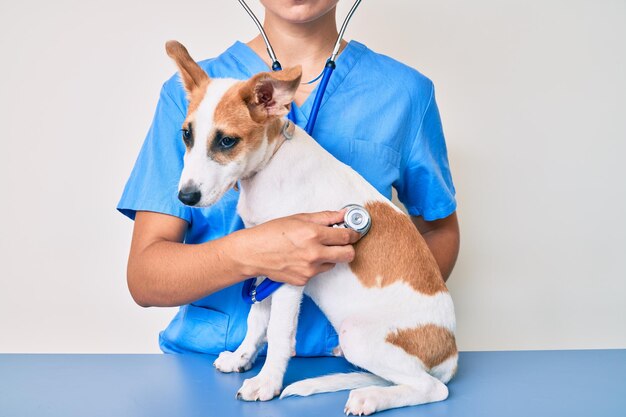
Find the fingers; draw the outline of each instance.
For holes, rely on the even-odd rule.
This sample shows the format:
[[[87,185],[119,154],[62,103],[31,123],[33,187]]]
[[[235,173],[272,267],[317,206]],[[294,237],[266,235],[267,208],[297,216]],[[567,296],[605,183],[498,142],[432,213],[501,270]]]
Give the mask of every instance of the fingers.
[[[318,231],[319,235],[320,243],[327,246],[333,246],[353,244],[357,242],[361,237],[359,233],[351,229],[342,227],[337,227],[321,226]]]
[[[301,219],[315,223],[325,226],[329,226],[335,224],[343,222],[343,217],[345,213],[345,209],[337,211],[325,211],[310,213],[303,213],[298,215]]]
[[[318,262],[325,264],[348,263],[353,261],[355,256],[355,252],[354,248],[350,244],[345,246],[329,246],[323,247],[320,251],[318,255]]]
[[[323,226],[316,231],[320,239],[320,243],[331,246],[352,244],[357,242],[361,236],[359,233],[351,229],[345,228],[333,228],[329,226],[343,222],[346,209],[342,209],[337,211],[325,211],[310,213],[304,213],[296,215],[300,220],[311,222]]]

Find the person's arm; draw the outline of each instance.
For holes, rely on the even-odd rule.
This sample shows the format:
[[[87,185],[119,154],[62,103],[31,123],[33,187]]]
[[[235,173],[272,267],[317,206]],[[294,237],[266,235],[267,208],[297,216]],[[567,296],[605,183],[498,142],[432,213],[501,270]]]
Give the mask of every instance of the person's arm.
[[[353,243],[359,238],[359,234],[349,229],[326,227],[343,220],[343,211],[333,211],[295,215],[274,220],[249,229],[240,230],[222,238],[200,244],[182,244],[188,222],[177,217],[159,213],[140,211],[136,214],[127,272],[128,287],[134,300],[141,306],[177,306],[186,304],[253,276],[266,275],[277,281],[303,286],[312,276],[329,269],[339,262],[350,262],[354,257]]]
[[[458,255],[460,243],[460,235],[458,221],[456,211],[449,216],[435,221],[426,221],[420,216],[410,216],[413,222],[424,238],[428,246],[435,258],[445,281],[448,279],[454,267]]]

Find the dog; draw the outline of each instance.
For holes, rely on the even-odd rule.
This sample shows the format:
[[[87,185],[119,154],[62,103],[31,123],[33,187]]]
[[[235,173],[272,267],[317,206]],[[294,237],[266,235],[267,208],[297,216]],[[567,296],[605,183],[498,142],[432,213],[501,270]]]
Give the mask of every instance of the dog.
[[[336,159],[303,130],[285,119],[301,78],[301,67],[257,74],[248,80],[212,79],[195,62],[182,44],[170,40],[166,45],[167,54],[175,61],[190,104],[182,129],[186,147],[179,187],[179,199],[190,206],[210,206],[228,190],[239,185],[240,195],[237,210],[247,228],[295,213],[322,211],[359,203],[370,212],[372,225],[369,233],[355,244],[355,257],[351,263],[342,263],[310,280],[304,288],[284,284],[269,298],[252,306],[248,318],[248,331],[241,345],[233,352],[222,352],[213,365],[221,372],[241,372],[251,368],[259,350],[267,338],[268,351],[265,363],[258,375],[245,381],[236,396],[247,401],[265,401],[274,398],[351,389],[344,413],[364,416],[386,409],[446,400],[448,393],[447,383],[456,372],[458,356],[455,338],[455,318],[453,302],[436,263],[424,240],[409,218],[354,170]],[[294,347],[298,313],[303,294],[309,295],[327,317],[338,333],[341,351],[348,361],[368,372],[328,375],[296,382],[282,390],[283,377]]]

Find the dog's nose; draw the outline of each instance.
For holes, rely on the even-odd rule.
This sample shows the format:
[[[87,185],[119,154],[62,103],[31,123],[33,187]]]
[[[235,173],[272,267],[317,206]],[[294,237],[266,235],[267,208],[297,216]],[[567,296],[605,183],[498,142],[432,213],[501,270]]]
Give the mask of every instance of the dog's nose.
[[[179,191],[178,195],[178,199],[184,204],[189,206],[193,206],[199,202],[201,198],[201,192],[197,188],[193,187],[184,187]]]

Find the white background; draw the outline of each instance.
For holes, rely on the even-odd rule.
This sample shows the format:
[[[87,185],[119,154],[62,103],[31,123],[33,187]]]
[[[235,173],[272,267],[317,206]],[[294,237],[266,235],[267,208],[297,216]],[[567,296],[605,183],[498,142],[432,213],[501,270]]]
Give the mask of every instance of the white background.
[[[458,198],[462,237],[461,255],[449,284],[457,306],[459,346],[464,350],[626,348],[626,185],[626,147],[626,4],[623,0],[583,1],[444,0],[392,1],[364,1],[346,35],[418,69],[435,81]],[[237,40],[247,41],[257,32],[236,1],[170,1],[0,0],[0,191],[0,352],[158,352],[157,335],[176,310],[135,306],[126,288],[125,267],[133,223],[114,210],[150,123],[161,85],[176,69],[163,50],[166,39],[180,39],[197,60],[215,56]],[[337,18],[342,19],[351,2],[342,0]]]

